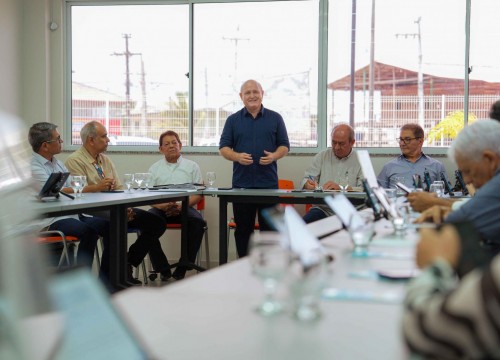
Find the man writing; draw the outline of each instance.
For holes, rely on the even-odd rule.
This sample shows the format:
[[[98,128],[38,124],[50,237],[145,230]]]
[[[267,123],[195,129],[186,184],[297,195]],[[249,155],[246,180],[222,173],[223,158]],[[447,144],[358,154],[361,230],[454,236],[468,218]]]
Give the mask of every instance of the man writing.
[[[287,155],[290,147],[286,128],[282,116],[276,112],[266,108],[262,104],[264,92],[260,83],[254,80],[248,80],[241,86],[240,95],[244,108],[228,117],[224,126],[219,145],[220,154],[226,159],[233,162],[233,169],[232,186],[236,188],[259,188],[278,189],[277,161]],[[240,257],[247,255],[249,239],[254,230],[256,212],[257,213],[262,231],[271,230],[260,214],[260,210],[269,206],[264,204],[233,203],[234,218],[237,225],[235,236],[237,252]]]
[[[318,185],[325,190],[340,190],[339,181],[347,179],[348,189],[361,186],[362,176],[362,171],[355,152],[353,149],[355,142],[354,130],[348,124],[339,124],[332,129],[331,136],[331,141],[332,149],[327,149],[317,154],[314,158],[312,163],[306,171],[302,183],[303,189],[314,190]],[[326,205],[317,205],[312,207],[309,211],[303,218],[306,223],[308,223],[322,219],[328,216],[334,215],[333,211]]]

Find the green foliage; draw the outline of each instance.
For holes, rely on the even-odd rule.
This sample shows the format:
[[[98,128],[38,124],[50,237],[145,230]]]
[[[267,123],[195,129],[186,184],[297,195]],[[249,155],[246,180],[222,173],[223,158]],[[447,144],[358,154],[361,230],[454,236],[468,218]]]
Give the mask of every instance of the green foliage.
[[[440,141],[442,139],[454,139],[462,129],[464,126],[464,111],[460,110],[450,112],[447,116],[434,127],[430,131],[428,135],[428,143],[430,144],[436,141]],[[471,124],[477,120],[477,116],[473,113],[469,113],[468,119],[468,123]]]

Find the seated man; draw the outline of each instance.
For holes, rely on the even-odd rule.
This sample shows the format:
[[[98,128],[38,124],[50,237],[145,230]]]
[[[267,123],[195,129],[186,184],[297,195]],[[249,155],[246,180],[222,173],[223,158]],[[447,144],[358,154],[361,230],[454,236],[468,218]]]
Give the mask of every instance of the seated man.
[[[422,147],[424,140],[424,131],[419,125],[410,123],[402,126],[398,140],[402,154],[395,159],[388,162],[382,169],[377,178],[379,185],[384,188],[395,188],[396,182],[400,181],[410,188],[416,187],[413,180],[413,175],[419,175],[422,181],[424,181],[424,172],[428,170],[431,183],[437,180],[441,180],[441,175],[443,172],[448,182],[448,177],[445,169],[442,163],[426,155],[422,151]]]
[[[88,184],[82,192],[97,192],[124,188],[110,158],[103,154],[107,149],[109,141],[106,129],[102,124],[96,121],[91,121],[83,126],[80,133],[83,145],[66,159],[66,165],[72,174],[79,175],[86,175]],[[166,230],[163,220],[159,217],[147,211],[137,208],[129,208],[128,227],[140,229],[140,234],[135,243],[130,246],[128,254],[128,281],[134,284],[142,283],[132,277],[132,266],[138,267],[146,255],[150,251],[151,260],[157,270],[162,273],[162,278],[167,279],[172,275],[166,256],[161,249],[159,239]],[[96,229],[99,234],[106,233],[108,229],[100,227]],[[83,217],[81,221],[88,221]]]
[[[458,135],[451,145],[448,152],[450,158],[454,160],[462,173],[466,184],[472,184],[476,190],[474,197],[452,212],[451,207],[435,206],[423,212],[417,222],[431,220],[438,223],[442,221],[449,223],[458,223],[468,221],[472,222],[485,241],[495,248],[500,246],[499,236],[500,230],[500,150],[498,143],[500,136],[500,122],[493,120],[480,120],[464,128]]]
[[[317,154],[314,158],[312,163],[306,171],[302,183],[302,188],[311,190],[315,189],[317,185],[321,186],[324,190],[340,190],[339,182],[348,180],[348,189],[361,186],[362,174],[361,167],[353,147],[355,143],[355,137],[354,130],[348,124],[339,124],[332,129],[331,136],[331,140],[332,148],[324,150]],[[314,205],[303,218],[306,223],[313,222],[335,214],[327,205]]]
[[[33,125],[29,130],[28,140],[33,150],[31,162],[31,169],[33,178],[41,183],[41,187],[45,183],[51,174],[55,172],[69,172],[61,161],[54,156],[61,152],[63,140],[57,130],[57,125],[45,122],[41,122]],[[91,226],[79,220],[77,215],[46,219],[44,219],[44,224],[48,224],[43,230],[57,230],[63,232],[65,235],[77,237],[80,241],[77,254],[77,264],[91,267],[97,242],[100,235]],[[66,193],[72,193],[73,189],[67,185],[61,190]],[[99,222],[105,220],[97,218],[92,221]],[[107,274],[100,273],[101,276],[106,276]]]
[[[461,251],[460,235],[453,226],[446,225],[440,232],[428,229],[422,229],[420,242],[417,248],[417,263],[424,271],[408,286],[403,317],[403,331],[406,342],[412,352],[422,355],[426,358],[445,359],[498,359],[500,352],[500,319],[497,312],[500,306],[500,255],[496,256],[483,270],[479,268],[468,273],[457,283],[456,270],[462,256]]]
[[[173,131],[166,131],[160,135],[159,142],[160,144],[159,149],[165,158],[156,162],[150,167],[149,171],[152,175],[154,185],[178,184],[189,183],[202,183],[203,180],[199,166],[194,162],[185,158],[181,155],[182,143],[177,133]],[[200,213],[194,208],[198,202],[202,200],[202,195],[193,195],[189,197],[188,220],[188,259],[184,259],[191,263],[195,261],[204,233],[205,222]],[[166,224],[171,223],[181,223],[181,205],[175,202],[168,202],[155,205],[149,211],[157,215],[162,218]],[[184,278],[187,268],[183,266],[177,266],[172,276],[177,280]],[[179,262],[183,261],[182,257]]]

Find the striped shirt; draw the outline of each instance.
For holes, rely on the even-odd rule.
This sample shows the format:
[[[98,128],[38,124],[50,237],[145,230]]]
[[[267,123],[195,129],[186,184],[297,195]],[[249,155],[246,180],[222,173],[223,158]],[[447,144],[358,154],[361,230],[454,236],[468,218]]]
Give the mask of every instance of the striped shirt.
[[[445,359],[500,359],[500,256],[498,254],[484,272],[480,270],[474,270],[468,274],[457,284],[455,273],[444,260],[438,260],[423,271],[421,275],[410,284],[405,301],[405,311],[403,317],[403,331],[407,344],[412,351],[428,358]]]

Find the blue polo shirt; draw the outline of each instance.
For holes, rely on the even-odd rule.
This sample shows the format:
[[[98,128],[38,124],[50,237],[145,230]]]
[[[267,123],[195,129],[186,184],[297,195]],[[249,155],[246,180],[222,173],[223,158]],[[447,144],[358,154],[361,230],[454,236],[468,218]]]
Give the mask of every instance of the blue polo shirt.
[[[250,113],[244,108],[228,117],[224,126],[219,145],[219,149],[227,147],[238,153],[242,152],[251,154],[253,161],[252,165],[242,165],[237,162],[233,162],[233,171],[232,186],[236,188],[263,188],[278,189],[278,182],[277,163],[276,161],[269,165],[259,165],[259,159],[265,155],[264,150],[274,152],[280,146],[285,146],[289,149],[290,147],[286,127],[283,119],[281,115],[274,111],[262,107],[255,120]]]

